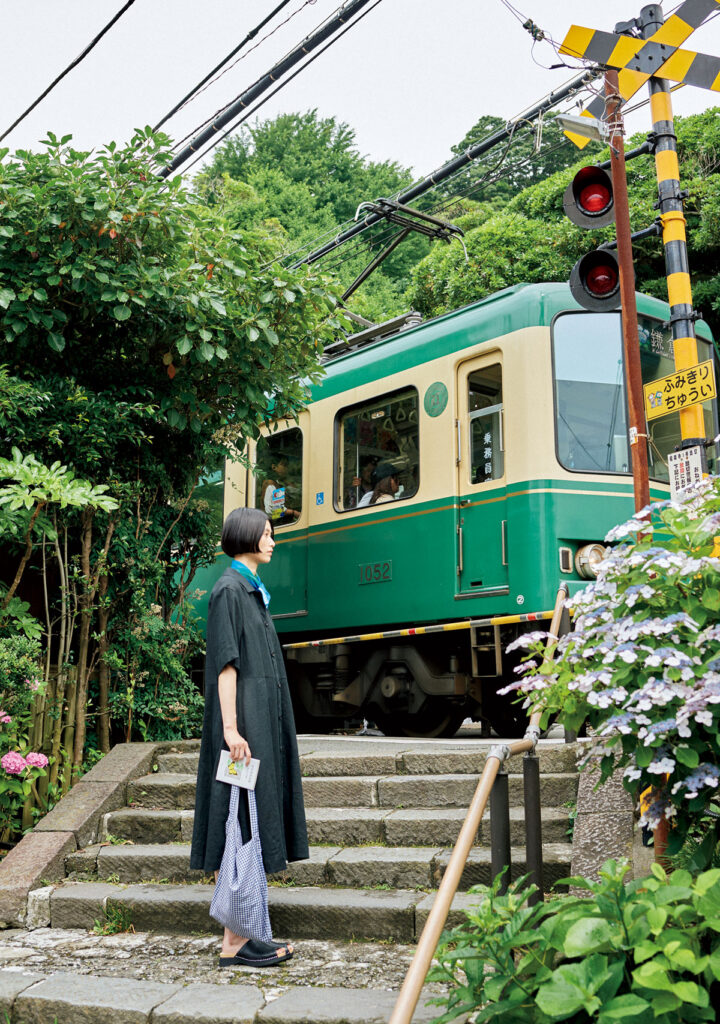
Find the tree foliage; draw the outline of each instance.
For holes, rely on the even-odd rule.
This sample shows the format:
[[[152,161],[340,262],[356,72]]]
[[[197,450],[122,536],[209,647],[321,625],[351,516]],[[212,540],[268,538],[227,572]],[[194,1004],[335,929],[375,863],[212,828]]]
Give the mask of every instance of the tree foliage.
[[[162,718],[166,734],[184,735],[198,728],[198,702],[187,672],[189,654],[198,647],[198,632],[188,614],[187,597],[197,567],[213,558],[218,526],[211,506],[194,495],[205,474],[272,415],[294,416],[306,397],[302,378],[318,374],[318,354],[338,330],[335,295],[324,279],[306,270],[293,273],[266,266],[273,244],[267,233],[241,231],[228,222],[221,207],[210,210],[176,180],[164,183],[155,172],[167,158],[166,140],[146,129],[123,148],[112,144],[97,153],[80,153],[50,134],[41,152],[19,152],[0,164],[0,333],[3,392],[0,401],[0,446],[4,455],[17,446],[20,454],[0,467],[5,496],[2,539],[12,567],[5,581],[5,598],[20,572],[18,598],[26,588],[44,633],[43,665],[53,715],[72,708],[72,722],[62,740],[76,766],[82,763],[88,740],[106,750],[111,739],[110,710],[122,716],[125,735],[150,734]],[[32,474],[49,487],[55,480],[65,498],[47,494],[45,501],[31,490]],[[83,499],[74,508],[66,497],[75,488]],[[18,496],[26,475],[27,501]]]

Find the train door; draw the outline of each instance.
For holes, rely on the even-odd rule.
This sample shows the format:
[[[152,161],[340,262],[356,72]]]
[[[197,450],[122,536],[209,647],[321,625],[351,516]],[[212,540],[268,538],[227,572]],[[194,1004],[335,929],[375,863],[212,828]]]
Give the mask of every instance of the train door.
[[[307,535],[309,512],[307,497],[307,460],[304,456],[308,449],[307,422],[303,431],[298,427],[280,430],[258,439],[252,476],[254,484],[248,495],[248,504],[264,510],[273,523],[276,546],[272,561],[262,571],[262,577],[272,595],[271,614],[275,620],[307,615],[307,588],[308,566]]]
[[[457,385],[458,407],[456,428],[457,432],[457,560],[456,571],[458,596],[492,596],[508,592],[507,530],[505,456],[505,432],[501,352],[497,352],[465,361],[458,368]]]

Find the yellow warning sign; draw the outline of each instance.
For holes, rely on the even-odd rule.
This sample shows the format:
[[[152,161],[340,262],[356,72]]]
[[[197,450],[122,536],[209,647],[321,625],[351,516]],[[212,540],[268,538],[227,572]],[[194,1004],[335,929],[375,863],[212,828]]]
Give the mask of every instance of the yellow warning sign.
[[[711,359],[654,381],[643,387],[646,417],[648,421],[685,409],[716,397],[717,393],[714,370]]]

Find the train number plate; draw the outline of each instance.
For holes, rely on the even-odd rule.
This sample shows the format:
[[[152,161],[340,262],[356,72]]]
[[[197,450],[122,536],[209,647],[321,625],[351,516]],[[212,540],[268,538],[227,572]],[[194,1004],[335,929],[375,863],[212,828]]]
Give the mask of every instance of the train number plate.
[[[392,560],[385,560],[377,562],[360,564],[358,567],[359,571],[359,578],[358,583],[361,585],[375,583],[387,582],[392,580]]]

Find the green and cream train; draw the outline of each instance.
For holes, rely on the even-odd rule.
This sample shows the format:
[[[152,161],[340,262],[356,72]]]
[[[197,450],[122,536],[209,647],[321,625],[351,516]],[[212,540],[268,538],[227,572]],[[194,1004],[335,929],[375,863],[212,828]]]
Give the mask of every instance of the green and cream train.
[[[289,675],[300,727],[330,728],[350,717],[367,717],[389,734],[451,735],[467,715],[511,736],[520,722],[520,709],[496,693],[512,669],[503,649],[527,624],[492,624],[485,620],[551,610],[560,580],[573,592],[593,576],[607,530],[633,512],[620,313],[580,311],[565,284],[513,286],[479,302],[425,323],[412,316],[369,328],[326,351],[325,374],[297,422],[281,422],[249,452],[254,472],[237,462],[225,464],[224,514],[241,504],[266,508],[275,522],[276,554],[262,576],[272,594],[271,611],[287,653]],[[648,383],[674,369],[666,303],[638,294],[643,380]],[[677,413],[651,421],[648,447],[652,497],[668,495],[667,455],[681,440]],[[705,324],[698,324],[700,360],[712,358],[712,338]],[[716,403],[705,403],[707,437],[717,434]],[[227,562],[220,554],[213,572],[198,584],[208,589]],[[441,624],[446,627],[425,633],[412,631]]]

